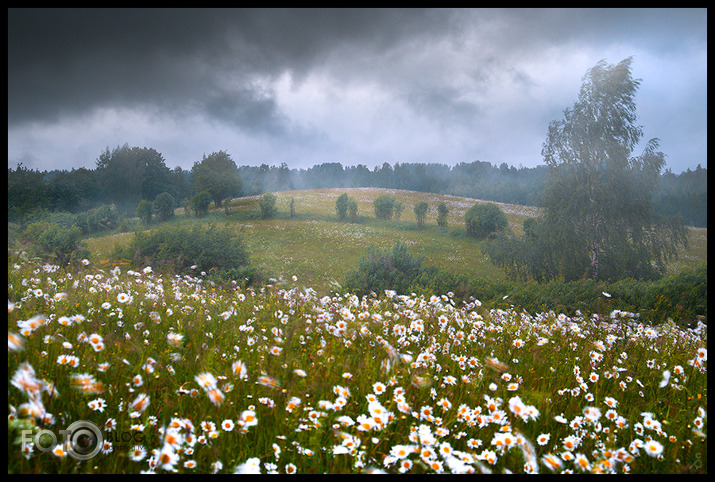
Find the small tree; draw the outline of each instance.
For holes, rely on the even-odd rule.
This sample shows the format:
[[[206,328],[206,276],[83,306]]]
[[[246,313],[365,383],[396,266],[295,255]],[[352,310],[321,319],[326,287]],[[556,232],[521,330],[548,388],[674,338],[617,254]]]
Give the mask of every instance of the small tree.
[[[375,198],[373,202],[374,209],[375,215],[377,219],[392,219],[394,206],[395,202],[395,198],[390,195],[384,194]]]
[[[294,218],[295,216],[295,201],[293,197],[292,196],[289,205],[289,212],[290,218]]]
[[[347,215],[348,205],[348,197],[347,193],[343,193],[337,198],[336,203],[336,210],[339,220],[344,221]]]
[[[263,195],[259,201],[260,215],[261,219],[268,219],[273,217],[277,213],[276,202],[276,196],[270,192]]]
[[[209,206],[212,201],[211,195],[207,191],[203,191],[198,193],[191,198],[190,203],[191,209],[196,217],[202,217],[208,213]]]
[[[136,214],[139,219],[141,219],[143,223],[148,224],[151,222],[152,214],[152,203],[145,199],[142,199],[138,205],[136,210]]]
[[[424,226],[425,222],[426,214],[429,208],[426,202],[423,201],[416,204],[414,208],[414,212],[416,216],[417,221],[418,229],[420,229]]]
[[[474,237],[483,238],[494,232],[505,229],[508,225],[507,218],[498,206],[492,203],[477,203],[465,212],[465,222],[467,234]]]
[[[447,227],[448,223],[447,222],[447,217],[449,211],[444,202],[442,202],[438,205],[437,210],[438,211],[437,222],[438,226],[443,227]]]
[[[208,157],[204,155],[202,161],[194,163],[191,172],[195,191],[205,191],[209,193],[213,200],[217,209],[221,207],[222,202],[228,195],[237,195],[241,192],[242,182],[236,164],[231,158],[229,154],[224,151],[211,153]]]
[[[350,219],[350,221],[354,223],[357,221],[358,209],[358,205],[356,200],[352,198],[349,198],[348,201],[348,206],[347,206]]]
[[[401,217],[401,215],[404,209],[404,206],[402,202],[398,200],[395,200],[393,205],[394,215],[395,220],[399,221]]]
[[[166,192],[164,192],[158,195],[157,195],[153,203],[153,210],[157,217],[159,221],[165,221],[173,217],[174,213],[174,201],[173,196]]]

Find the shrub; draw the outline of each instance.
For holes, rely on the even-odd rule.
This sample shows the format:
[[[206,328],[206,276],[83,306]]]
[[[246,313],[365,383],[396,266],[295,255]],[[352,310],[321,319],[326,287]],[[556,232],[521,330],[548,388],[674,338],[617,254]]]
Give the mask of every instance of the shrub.
[[[81,241],[82,232],[78,226],[65,227],[55,224],[50,224],[39,236],[37,241],[44,254],[50,254],[55,257],[59,265],[64,265],[70,262],[74,258],[85,257],[89,255],[86,247]]]
[[[377,219],[392,219],[394,206],[396,201],[394,197],[388,194],[384,194],[376,197],[373,203],[375,215]]]
[[[414,212],[416,216],[418,228],[420,229],[424,226],[426,215],[429,208],[426,202],[423,201],[416,204],[414,208]]]
[[[276,202],[276,196],[270,192],[263,195],[259,201],[260,215],[261,219],[268,219],[273,217],[277,213]]]
[[[118,247],[113,254],[114,259],[131,259],[137,267],[148,265],[165,268],[179,272],[190,271],[192,265],[197,271],[216,272],[248,266],[248,255],[242,239],[229,229],[210,225],[207,230],[206,225],[194,225],[190,227],[180,224],[178,225],[163,225],[146,232],[136,232],[132,242],[125,248]]]
[[[348,212],[350,219],[350,221],[354,223],[357,221],[358,209],[358,205],[356,200],[351,198],[348,201]]]
[[[497,231],[505,229],[508,224],[507,218],[498,206],[492,203],[477,203],[466,211],[465,216],[465,221],[467,234],[479,238],[483,238]]]
[[[398,241],[392,248],[378,249],[373,245],[369,247],[367,253],[359,259],[358,268],[347,273],[344,286],[348,291],[362,295],[373,291],[379,294],[388,289],[403,293],[407,292],[412,283],[420,274],[422,270],[422,258],[415,256],[408,252],[406,243]]]
[[[137,207],[136,213],[137,217],[141,219],[145,224],[149,224],[151,222],[152,212],[152,203],[147,200],[142,199]]]
[[[339,220],[342,221],[346,219],[348,208],[348,201],[349,199],[347,193],[343,193],[337,198],[336,203],[336,210]]]
[[[201,191],[193,196],[190,201],[191,209],[196,217],[202,217],[208,213],[209,206],[212,201],[212,197],[209,193],[205,191]]]
[[[75,220],[75,224],[82,230],[83,234],[88,234],[103,231],[108,231],[117,227],[124,220],[124,216],[119,211],[115,205],[103,205],[98,207],[76,215]]]
[[[398,200],[395,200],[393,204],[393,209],[394,219],[398,221],[400,220],[402,212],[403,212],[404,208],[404,206],[402,202]]]
[[[168,192],[164,192],[157,195],[152,205],[153,211],[156,215],[159,221],[166,221],[173,217],[174,213],[174,198]]]
[[[437,210],[438,214],[437,219],[437,225],[441,227],[447,227],[448,223],[447,222],[447,216],[449,211],[444,202],[442,202],[438,205]]]

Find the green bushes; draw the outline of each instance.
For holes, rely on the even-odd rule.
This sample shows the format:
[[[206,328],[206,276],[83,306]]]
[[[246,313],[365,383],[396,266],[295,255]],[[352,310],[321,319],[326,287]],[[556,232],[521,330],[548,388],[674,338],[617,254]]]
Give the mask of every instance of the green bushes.
[[[164,192],[157,195],[152,205],[153,211],[159,221],[166,221],[174,216],[174,198],[168,192]]]
[[[374,212],[377,219],[392,219],[396,200],[393,196],[385,194],[376,197],[373,202]]]
[[[116,259],[131,259],[137,267],[149,265],[158,268],[163,268],[176,272],[190,272],[192,265],[197,272],[203,271],[208,272],[212,271],[219,272],[248,266],[249,260],[243,241],[231,230],[214,226],[196,225],[188,226],[181,224],[177,225],[163,225],[146,232],[137,232],[129,246],[116,248],[112,256]]]
[[[422,273],[422,259],[409,253],[406,244],[398,241],[391,249],[377,249],[373,244],[369,247],[367,253],[358,260],[358,269],[347,272],[344,287],[347,291],[363,295],[373,291],[380,294],[387,289],[394,290],[400,293],[408,292],[413,280]]]
[[[613,283],[584,279],[572,282],[554,281],[543,283],[525,283],[517,281],[483,279],[463,274],[457,274],[430,266],[423,266],[422,259],[411,254],[404,243],[398,242],[390,249],[378,250],[372,245],[359,261],[357,268],[346,275],[343,289],[361,296],[373,292],[382,295],[385,290],[394,290],[401,294],[442,295],[451,292],[456,300],[479,299],[485,306],[507,308],[513,306],[531,313],[550,311],[572,315],[578,310],[585,314],[596,313],[607,317],[615,310],[628,311],[639,315],[641,320],[656,324],[671,318],[680,326],[686,326],[694,322],[699,315],[707,316],[707,266],[705,262],[693,270],[686,270],[677,275],[664,278],[655,282],[631,280],[623,280]]]
[[[191,209],[194,213],[194,215],[198,218],[205,216],[208,212],[209,206],[212,200],[211,195],[205,191],[201,191],[192,197],[189,202]]]
[[[139,203],[136,210],[136,215],[142,222],[146,224],[150,224],[152,216],[152,203],[147,200],[143,199]]]
[[[344,221],[347,217],[348,205],[348,201],[349,199],[347,193],[343,193],[337,198],[336,203],[336,212],[340,221]]]
[[[71,261],[79,258],[88,256],[88,252],[85,245],[81,242],[82,233],[79,227],[75,225],[71,227],[66,227],[55,224],[51,224],[38,236],[37,243],[45,255],[49,254],[53,255],[59,265],[65,265]]]
[[[418,228],[419,229],[423,228],[425,223],[426,214],[429,208],[428,203],[423,201],[417,203],[414,208],[414,212],[416,217]]]
[[[475,237],[482,238],[487,236],[494,232],[502,230],[506,228],[508,224],[507,218],[498,206],[492,203],[477,203],[465,212],[465,222],[467,234]]]
[[[270,192],[265,194],[261,197],[259,201],[260,215],[261,219],[268,219],[273,217],[277,213],[276,202],[276,196]]]

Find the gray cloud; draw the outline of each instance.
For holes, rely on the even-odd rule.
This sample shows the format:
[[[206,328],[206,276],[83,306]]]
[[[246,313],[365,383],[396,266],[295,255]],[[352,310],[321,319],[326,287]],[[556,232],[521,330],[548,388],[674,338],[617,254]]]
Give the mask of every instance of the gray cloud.
[[[581,76],[603,57],[613,63],[635,54],[634,73],[643,78],[643,94],[649,84],[677,85],[681,90],[668,101],[668,112],[659,112],[647,97],[643,102],[651,127],[668,126],[669,132],[654,134],[663,140],[662,147],[677,145],[667,138],[686,138],[685,128],[664,121],[676,108],[691,113],[694,125],[707,119],[704,111],[706,71],[691,64],[707,60],[706,10],[476,9],[256,9],[244,10],[183,9],[8,10],[8,162],[11,166],[22,156],[39,164],[50,155],[62,169],[78,159],[59,161],[59,152],[73,143],[99,146],[155,141],[171,165],[172,145],[182,144],[181,159],[208,151],[228,148],[243,158],[267,157],[260,162],[310,163],[317,158],[346,162],[358,152],[366,164],[403,159],[411,133],[420,133],[419,145],[445,163],[475,160],[539,163],[539,147],[548,123],[576,100]],[[186,132],[194,134],[196,146],[187,154]],[[77,136],[61,145],[59,132]],[[103,112],[118,112],[114,127]],[[707,137],[701,129],[686,133],[692,138]],[[681,69],[687,81],[668,78]],[[121,122],[130,117],[143,131]],[[652,70],[657,62],[669,75]],[[99,139],[80,138],[90,131]],[[697,162],[707,163],[704,150]],[[85,123],[105,119],[91,127]]]

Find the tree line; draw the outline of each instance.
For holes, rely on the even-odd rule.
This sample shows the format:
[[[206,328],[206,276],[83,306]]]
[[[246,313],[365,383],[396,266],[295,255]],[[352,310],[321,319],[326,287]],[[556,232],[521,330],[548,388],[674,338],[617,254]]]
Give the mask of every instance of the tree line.
[[[371,187],[398,189],[454,195],[505,203],[544,207],[542,193],[546,185],[547,165],[515,168],[504,163],[498,166],[482,160],[451,166],[438,163],[384,163],[371,169],[362,164],[345,166],[338,162],[318,164],[306,169],[289,168],[285,163],[278,166],[236,166],[233,180],[219,177],[212,182],[225,181],[226,189],[215,189],[210,201],[219,206],[223,195],[252,195],[297,189]],[[101,153],[94,169],[84,168],[46,171],[32,170],[19,164],[15,169],[8,168],[8,221],[21,222],[27,217],[42,211],[79,213],[106,204],[113,204],[122,212],[133,217],[141,200],[153,202],[159,194],[166,193],[172,196],[176,207],[183,205],[191,208],[191,199],[202,192],[195,169],[169,168],[161,153],[152,148],[130,147],[126,144]],[[676,174],[668,170],[657,176],[655,189],[652,194],[655,211],[660,214],[681,216],[686,226],[707,227],[707,169],[698,165],[696,169]],[[203,159],[218,157],[229,166],[232,161],[227,153],[220,151]],[[203,184],[211,183],[209,168],[203,175]]]

